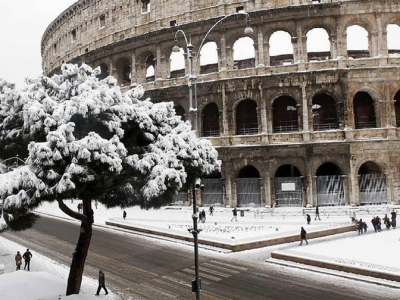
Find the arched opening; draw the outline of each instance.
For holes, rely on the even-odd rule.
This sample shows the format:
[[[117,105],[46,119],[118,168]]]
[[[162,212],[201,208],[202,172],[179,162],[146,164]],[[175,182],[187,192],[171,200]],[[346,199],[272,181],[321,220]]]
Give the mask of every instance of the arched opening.
[[[357,92],[353,100],[354,117],[355,123],[355,129],[376,128],[376,119],[375,115],[374,102],[371,96],[366,92]]]
[[[261,206],[261,197],[260,178],[260,174],[257,169],[252,166],[246,166],[239,171],[238,178],[236,178],[237,198],[237,206],[241,207],[246,206]]]
[[[175,106],[175,109],[176,115],[180,116],[182,121],[186,121],[185,113],[185,109],[180,105],[176,105],[178,106]]]
[[[322,28],[313,28],[312,30],[308,31],[307,36],[307,49],[308,61],[311,62],[325,60],[330,59],[331,55],[330,48],[331,48],[328,34],[326,30]]]
[[[247,135],[258,134],[258,128],[257,107],[257,103],[253,100],[249,99],[245,99],[239,103],[236,109],[236,129],[237,135]]]
[[[275,173],[275,206],[280,207],[288,206],[301,207],[303,203],[303,182],[302,177],[300,172],[296,166],[290,164],[286,164],[279,167]]]
[[[387,197],[386,176],[382,171],[379,165],[371,161],[369,161],[360,166],[358,173],[359,195],[360,205],[385,204],[387,203]]]
[[[358,25],[352,25],[347,28],[347,54],[349,58],[353,58],[355,59],[368,57],[370,56],[369,51],[369,40],[368,31],[364,28]]]
[[[184,52],[183,48],[179,48],[179,52],[171,52],[170,59],[170,78],[176,78],[185,76],[185,59]]]
[[[116,66],[116,75],[118,84],[123,86],[126,85],[130,85],[131,81],[131,69],[130,60],[127,58],[123,57],[123,58],[118,59],[115,66]]]
[[[291,132],[298,131],[298,120],[297,103],[292,97],[288,96],[281,96],[274,100],[273,107],[273,133]]]
[[[151,82],[155,80],[155,58],[153,54],[148,55],[145,62],[146,68],[146,82]]]
[[[284,65],[293,64],[294,60],[293,52],[293,48],[291,35],[287,32],[279,30],[273,33],[269,40],[270,49],[269,53],[270,57],[270,66]]]
[[[204,189],[201,194],[201,205],[204,206],[210,206],[219,207],[223,205],[223,185],[221,175],[220,173],[217,173],[210,175],[206,178],[202,178],[201,180],[204,186]]]
[[[396,24],[389,24],[387,27],[387,44],[389,55],[390,56],[396,56],[396,57],[400,55],[400,26]]]
[[[218,59],[217,44],[214,42],[207,42],[207,43],[203,45],[200,51],[200,73],[202,74],[206,74],[216,72],[218,72]]]
[[[253,68],[255,65],[255,55],[254,42],[252,38],[248,37],[242,37],[235,41],[233,48],[234,69],[240,69]]]
[[[109,68],[107,64],[103,63],[99,65],[100,69],[100,74],[97,76],[99,80],[102,80],[108,77],[109,75]]]
[[[336,103],[334,98],[324,93],[319,93],[313,97],[312,101],[312,105],[313,127],[314,131],[318,131],[334,129],[338,129],[338,123]]]
[[[218,106],[214,103],[208,103],[203,110],[202,119],[203,132],[203,136],[206,137],[218,136],[220,135],[219,122],[219,111]]]
[[[400,90],[398,91],[397,91],[394,98],[395,102],[394,106],[395,106],[396,125],[396,127],[400,127]]]
[[[343,177],[339,168],[335,164],[331,163],[324,163],[318,168],[316,173],[317,197],[317,204],[320,206],[332,206],[345,205],[346,201],[345,200],[344,186]]]

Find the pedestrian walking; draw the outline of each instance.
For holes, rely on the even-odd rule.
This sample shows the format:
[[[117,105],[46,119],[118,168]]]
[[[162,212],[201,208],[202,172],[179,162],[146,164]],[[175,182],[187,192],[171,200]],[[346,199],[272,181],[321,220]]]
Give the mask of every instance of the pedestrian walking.
[[[210,216],[213,216],[214,207],[212,206],[210,206],[209,209]]]
[[[237,221],[237,209],[235,208],[232,210],[233,216],[231,220],[231,223],[233,220]]]
[[[20,266],[22,265],[22,256],[20,252],[18,250],[16,256],[15,254],[16,270],[20,270]]]
[[[204,210],[204,208],[199,214],[199,218],[198,223],[200,222],[205,223],[206,219],[206,214]]]
[[[306,230],[302,227],[301,226],[300,239],[301,237],[300,245],[302,245],[303,241],[304,240],[308,246],[308,242],[306,238],[306,234],[307,234]]]
[[[315,221],[318,217],[319,220],[322,220],[320,218],[319,211],[319,207],[317,204],[315,214]]]
[[[307,224],[310,225],[311,219],[310,215],[308,213],[306,216]]]
[[[97,291],[95,295],[98,296],[100,292],[101,288],[103,288],[105,292],[105,295],[109,294],[108,293],[108,291],[105,285],[105,276],[102,270],[100,268],[99,272],[98,283],[99,283]]]
[[[28,248],[24,254],[23,253],[23,258],[25,261],[24,270],[28,269],[29,272],[30,270],[30,263],[32,256],[32,254]]]
[[[127,214],[125,210],[124,209],[123,214],[123,218],[125,221]]]
[[[397,214],[395,210],[393,209],[391,213],[391,221],[393,229],[397,228],[396,227],[396,218]]]
[[[357,224],[357,226],[358,234],[361,235],[363,234],[364,227],[362,219],[360,219]]]

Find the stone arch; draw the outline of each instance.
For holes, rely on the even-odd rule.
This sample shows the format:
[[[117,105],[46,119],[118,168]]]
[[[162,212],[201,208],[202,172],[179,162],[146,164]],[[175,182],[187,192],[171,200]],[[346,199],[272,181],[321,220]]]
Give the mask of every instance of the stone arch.
[[[207,104],[202,111],[202,136],[207,137],[219,136],[220,134],[220,114],[219,109],[216,103],[212,102]]]
[[[400,90],[398,90],[395,95],[394,98],[395,104],[394,102],[395,111],[396,123],[396,127],[400,127]]]
[[[291,64],[294,62],[294,49],[292,44],[293,36],[288,31],[284,30],[276,30],[270,35],[268,40],[269,46],[270,64],[271,66]]]
[[[249,135],[258,133],[258,125],[257,106],[257,102],[252,99],[247,98],[240,101],[237,105],[235,110],[236,122],[236,135]]]
[[[342,171],[339,166],[335,163],[331,162],[325,162],[318,167],[316,171],[316,183],[317,201],[317,205],[322,206],[332,206],[345,205],[346,203],[344,188],[344,179],[342,175]]]
[[[233,51],[234,69],[242,69],[251,68],[255,67],[255,54],[254,41],[251,37],[247,36],[243,37],[241,37],[234,42],[233,47]]]
[[[273,133],[289,132],[298,131],[299,127],[297,104],[296,100],[290,96],[286,95],[282,95],[273,100],[272,107],[272,119]]]
[[[102,80],[106,78],[110,75],[109,72],[109,68],[107,64],[106,63],[102,63],[99,65],[100,69],[100,74],[97,76],[99,80]]]
[[[365,20],[361,19],[355,19],[355,18],[348,21],[344,27],[344,34],[347,38],[346,42],[346,46],[347,56],[355,59],[359,58],[370,57],[372,54],[372,39],[371,41],[372,36],[371,34],[374,30],[374,26],[369,22]],[[357,33],[353,33],[348,31],[353,31],[353,29],[357,31]],[[363,38],[365,32],[367,36]]]
[[[218,52],[217,50],[218,46],[216,42],[212,41],[209,41],[204,44],[200,50],[200,54],[199,61],[198,60],[200,70],[200,74],[206,74],[216,72],[218,72]]]
[[[376,114],[375,109],[374,100],[368,92],[364,91],[358,91],[353,98],[353,111],[354,115],[355,129],[376,128],[377,126]]]
[[[337,102],[335,98],[325,92],[317,92],[312,98],[312,104],[311,106],[312,114],[313,130],[316,131],[336,129],[339,128],[339,121],[337,113]]]
[[[386,176],[384,172],[384,167],[372,160],[368,160],[359,165],[358,171],[358,179],[359,197],[360,205],[383,204],[387,204],[387,195]]]
[[[386,39],[388,52],[389,56],[398,56],[400,53],[400,44],[399,40],[400,36],[400,25],[398,24],[393,24],[391,23],[386,25]]]
[[[146,74],[146,82],[150,82],[155,80],[155,66],[156,68],[155,58],[153,54],[154,53],[152,53],[148,55],[145,60]]]
[[[216,172],[208,175],[205,177],[201,178],[204,188],[201,193],[201,206],[222,206],[223,202],[224,186],[223,187],[222,177],[220,172]]]
[[[251,165],[247,165],[239,170],[236,180],[237,205],[237,206],[241,207],[246,206],[261,206],[261,196],[260,175],[259,171]]]
[[[131,62],[129,58],[125,57],[121,57],[116,61],[115,65],[116,73],[115,73],[117,80],[118,84],[123,86],[126,85],[130,85],[131,81]]]
[[[173,108],[175,108],[176,115],[180,116],[182,121],[186,121],[186,113],[184,108],[180,105],[177,105]]]
[[[185,61],[185,52],[183,48],[179,46],[179,52],[171,52],[170,59],[170,78],[176,78],[185,76],[185,68],[186,70]]]
[[[281,207],[284,206],[297,206],[299,207],[303,205],[303,177],[299,169],[295,165],[291,164],[282,164],[276,169],[275,174],[275,206]]]
[[[136,72],[139,81],[144,80],[142,81],[150,82],[155,80],[155,74],[157,71],[157,63],[155,54],[153,54],[157,52],[151,50],[147,47],[146,49],[138,53],[135,60],[136,64]],[[153,75],[152,70],[148,69],[152,66],[154,69],[154,73]]]
[[[309,62],[325,60],[332,58],[331,51],[331,47],[330,36],[328,32],[325,28],[318,27],[314,27],[306,33],[307,39],[306,47],[308,60]]]

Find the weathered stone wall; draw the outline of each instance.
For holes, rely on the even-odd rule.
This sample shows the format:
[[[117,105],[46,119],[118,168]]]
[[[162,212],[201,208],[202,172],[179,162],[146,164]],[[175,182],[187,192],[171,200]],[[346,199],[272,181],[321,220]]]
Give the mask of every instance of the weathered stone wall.
[[[316,177],[321,164],[332,163],[337,167],[345,182],[344,192],[347,204],[360,204],[358,178],[361,166],[368,162],[375,162],[386,177],[388,203],[398,203],[400,158],[398,154],[400,131],[396,123],[395,95],[400,89],[400,56],[389,55],[386,29],[388,24],[400,24],[400,0],[317,1],[295,0],[272,1],[268,0],[237,1],[233,3],[227,0],[150,1],[150,7],[144,12],[142,0],[79,0],[51,23],[43,35],[42,44],[44,74],[56,73],[63,62],[86,63],[94,67],[106,63],[110,74],[119,78],[121,71],[117,61],[125,58],[130,69],[130,77],[124,88],[136,83],[142,84],[154,102],[171,101],[189,111],[188,91],[188,63],[181,76],[173,77],[170,71],[170,58],[176,30],[184,30],[194,46],[195,63],[201,42],[213,41],[217,44],[218,58],[217,71],[202,75],[197,67],[191,71],[197,75],[196,92],[197,114],[192,114],[198,135],[202,135],[203,121],[203,109],[210,103],[215,103],[220,113],[220,135],[209,138],[218,149],[223,163],[221,175],[224,180],[224,205],[237,206],[235,181],[241,169],[248,165],[256,168],[260,174],[261,196],[262,205],[274,205],[274,180],[280,165],[293,165],[301,172],[304,188],[303,205],[317,203]],[[313,96],[323,92],[335,100],[339,124],[337,129],[317,131],[313,127]],[[254,66],[241,69],[236,67],[233,57],[233,44],[242,36],[246,14],[234,14],[244,9],[250,16],[255,50]],[[279,96],[289,96],[295,100],[298,117],[298,130],[293,132],[273,132],[273,108]],[[374,128],[355,129],[354,97],[359,92],[366,92],[372,97],[377,124]],[[290,34],[293,47],[292,63],[288,65],[274,65],[269,43],[271,35],[280,29]],[[245,99],[256,101],[258,134],[237,135],[236,108]],[[307,32],[314,28],[324,28],[329,36],[330,50],[328,58],[310,62],[307,50]],[[369,32],[369,49],[355,58],[347,51],[346,28],[352,25],[361,25]],[[153,79],[146,78],[146,58],[154,56],[155,73]],[[227,19],[206,34],[222,17],[231,14]],[[184,44],[183,36],[178,36],[180,44]],[[325,55],[316,53],[319,58]]]

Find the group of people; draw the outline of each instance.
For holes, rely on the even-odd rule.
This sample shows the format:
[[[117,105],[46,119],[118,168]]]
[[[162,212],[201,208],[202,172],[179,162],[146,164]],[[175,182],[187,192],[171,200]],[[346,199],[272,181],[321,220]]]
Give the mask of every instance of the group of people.
[[[382,220],[379,216],[377,216],[373,217],[371,221],[372,224],[375,232],[379,232],[382,231],[382,221],[388,231],[391,227],[394,229],[396,228],[396,220],[397,214],[395,210],[392,210],[391,214],[391,218],[388,217],[386,213]],[[356,222],[358,233],[360,235],[366,232],[368,227],[366,223],[361,219],[357,221]]]
[[[32,257],[32,254],[28,248],[25,253],[22,256],[19,250],[15,256],[16,268],[16,270],[20,270],[22,263],[23,258],[25,262],[24,269],[24,270],[28,269],[29,272],[30,270],[30,261]]]

